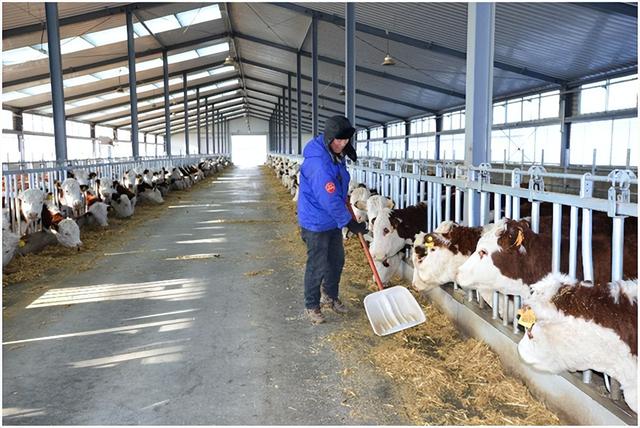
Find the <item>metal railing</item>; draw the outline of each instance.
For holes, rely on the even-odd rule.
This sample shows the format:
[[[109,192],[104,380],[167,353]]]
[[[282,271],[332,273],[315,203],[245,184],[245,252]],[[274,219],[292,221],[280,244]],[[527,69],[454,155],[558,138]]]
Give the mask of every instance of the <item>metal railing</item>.
[[[19,192],[32,188],[37,188],[52,194],[55,202],[59,202],[58,192],[55,191],[57,181],[62,182],[67,178],[67,172],[74,170],[83,170],[96,173],[96,178],[106,178],[116,180],[120,180],[125,172],[133,168],[139,171],[146,169],[154,171],[159,170],[163,167],[180,166],[200,161],[206,158],[215,157],[219,155],[199,155],[195,156],[169,157],[158,158],[152,157],[135,159],[129,158],[114,162],[110,160],[104,163],[102,159],[90,159],[67,162],[63,165],[56,165],[55,161],[44,162],[42,167],[12,170],[2,168],[2,209],[8,209],[11,231],[21,234],[27,231],[21,230]],[[91,179],[90,185],[95,191],[95,179]],[[38,224],[33,232],[41,230],[42,224]]]
[[[552,203],[552,265],[548,268],[554,273],[560,271],[562,232],[562,206],[569,206],[569,256],[568,275],[575,278],[578,271],[577,256],[580,249],[582,256],[582,278],[593,281],[592,221],[593,211],[606,213],[612,220],[612,280],[622,279],[624,229],[625,217],[638,217],[638,204],[631,202],[632,185],[637,195],[638,180],[632,170],[615,169],[606,175],[559,173],[547,172],[543,166],[533,165],[526,171],[519,169],[492,168],[490,164],[483,164],[476,167],[450,161],[444,162],[418,160],[414,161],[369,158],[349,163],[349,170],[352,178],[383,195],[391,198],[399,209],[422,202],[427,204],[427,232],[433,232],[443,220],[453,220],[457,223],[468,226],[482,225],[505,218],[520,219],[520,200],[525,199],[531,203],[531,223],[533,232],[539,232],[540,220],[540,203]],[[522,303],[521,296],[493,291],[491,317],[506,327],[511,324],[511,330],[516,336],[524,333],[515,315]],[[578,195],[545,191],[545,179],[558,179],[575,182],[579,191]],[[481,308],[488,311],[479,292],[470,289],[466,292],[468,302],[476,301]],[[593,197],[594,186],[598,183],[609,186],[606,199]],[[611,399],[620,400],[620,388],[618,382],[612,382]],[[497,176],[510,176],[510,184],[492,184],[491,179]],[[592,371],[585,371],[582,378],[584,383],[591,383]],[[494,201],[493,218],[489,217],[489,197]],[[300,157],[275,155],[298,162]],[[509,303],[513,305],[512,318],[509,319]],[[505,308],[500,315],[499,310],[500,301]],[[581,244],[579,249],[578,241],[579,228],[581,235]],[[524,179],[528,179],[528,186],[523,188]],[[578,220],[579,210],[582,214],[582,222]],[[474,300],[473,291],[477,294]]]

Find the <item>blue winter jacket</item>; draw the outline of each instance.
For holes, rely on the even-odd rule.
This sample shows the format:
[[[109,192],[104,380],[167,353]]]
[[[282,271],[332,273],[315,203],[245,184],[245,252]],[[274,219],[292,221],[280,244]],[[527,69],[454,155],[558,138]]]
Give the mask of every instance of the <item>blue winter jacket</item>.
[[[299,193],[297,211],[300,226],[310,231],[321,232],[344,227],[352,218],[346,205],[350,176],[347,170],[345,158],[336,156],[330,152],[330,148],[324,143],[324,135],[320,134],[307,144],[303,152],[304,160],[301,166],[300,174]]]

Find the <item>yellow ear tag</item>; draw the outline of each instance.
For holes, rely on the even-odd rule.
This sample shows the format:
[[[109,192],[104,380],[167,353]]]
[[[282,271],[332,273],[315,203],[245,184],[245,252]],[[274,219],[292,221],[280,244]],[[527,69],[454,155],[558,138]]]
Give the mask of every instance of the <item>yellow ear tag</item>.
[[[517,236],[514,243],[515,246],[520,246],[522,243],[524,239],[524,235],[521,229],[519,229],[518,232]]]
[[[535,314],[531,308],[527,307],[526,309],[524,308],[519,309],[518,312],[519,317],[518,324],[523,326],[528,329],[529,329],[535,324],[536,320]]]
[[[26,242],[25,241],[21,239],[18,244],[21,249],[23,247],[26,246]]]
[[[430,249],[434,247],[433,237],[429,235],[429,236],[426,237],[425,244],[426,248]]]

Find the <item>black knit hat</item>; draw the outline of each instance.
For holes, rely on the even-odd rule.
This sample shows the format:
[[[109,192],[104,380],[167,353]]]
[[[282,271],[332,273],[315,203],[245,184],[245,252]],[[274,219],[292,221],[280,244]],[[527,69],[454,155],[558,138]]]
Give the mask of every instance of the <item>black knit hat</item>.
[[[351,124],[347,118],[343,116],[337,115],[331,117],[325,122],[324,139],[325,144],[330,144],[335,138],[340,139],[351,139],[354,134],[356,130]]]

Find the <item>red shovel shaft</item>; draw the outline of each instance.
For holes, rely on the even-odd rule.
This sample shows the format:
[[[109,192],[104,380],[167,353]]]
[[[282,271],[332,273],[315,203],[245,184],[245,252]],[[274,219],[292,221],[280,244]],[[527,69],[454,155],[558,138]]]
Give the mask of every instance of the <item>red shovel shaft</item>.
[[[383,285],[376,268],[372,257],[367,246],[362,233],[358,233],[359,240],[367,258],[370,267],[373,273],[375,281],[380,291],[384,289]],[[352,217],[355,221],[355,215],[351,206],[348,202],[347,206]]]

